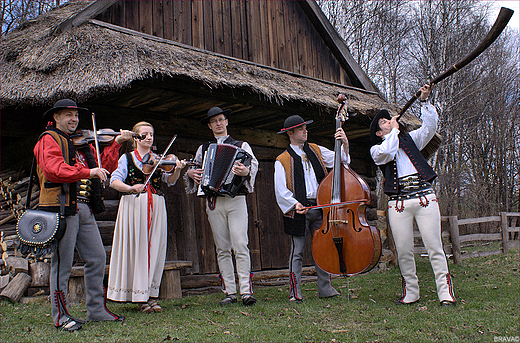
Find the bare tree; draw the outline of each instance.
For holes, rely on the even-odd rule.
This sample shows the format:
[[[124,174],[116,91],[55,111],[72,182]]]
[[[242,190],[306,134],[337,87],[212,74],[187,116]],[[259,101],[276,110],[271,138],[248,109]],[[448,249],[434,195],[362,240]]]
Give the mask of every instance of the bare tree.
[[[519,162],[520,140],[518,111],[519,105],[520,76],[516,57],[519,53],[518,34],[506,29],[499,39],[475,61],[435,87],[433,97],[440,116],[439,132],[443,137],[443,143],[431,161],[439,176],[435,186],[439,195],[442,215],[458,215],[462,217],[496,215],[498,211],[509,211],[518,210],[519,194]],[[421,85],[450,67],[474,48],[487,33],[490,27],[490,6],[489,2],[463,1],[423,1],[419,2],[403,1],[332,1],[320,0],[319,3],[345,41],[355,59],[392,103],[404,104]],[[411,107],[412,113],[419,114],[418,105]]]
[[[29,20],[34,18],[48,11],[53,8],[58,6],[62,3],[69,1],[67,0],[1,0],[2,24],[2,36],[3,36],[14,28],[18,27]]]

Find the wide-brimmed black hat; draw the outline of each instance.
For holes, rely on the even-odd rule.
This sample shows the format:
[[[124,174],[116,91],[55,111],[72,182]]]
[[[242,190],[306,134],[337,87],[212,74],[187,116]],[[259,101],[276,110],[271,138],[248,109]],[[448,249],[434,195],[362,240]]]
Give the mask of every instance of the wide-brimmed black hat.
[[[382,142],[382,138],[376,135],[376,132],[380,130],[379,123],[379,119],[384,118],[390,120],[391,118],[390,114],[387,110],[383,109],[384,110],[380,110],[372,120],[370,126],[370,138],[372,145],[378,144]]]
[[[209,119],[215,116],[220,114],[224,114],[226,117],[226,118],[231,114],[232,110],[230,109],[226,109],[224,110],[219,107],[212,107],[208,112],[206,116],[200,120],[202,125],[206,125],[209,121]]]
[[[53,107],[45,112],[43,116],[44,119],[52,119],[52,115],[60,110],[65,109],[75,109],[79,111],[77,112],[86,112],[90,111],[86,108],[78,107],[76,103],[72,100],[68,99],[61,99],[56,102]]]
[[[303,125],[312,124],[313,120],[304,121],[304,120],[301,116],[297,115],[292,115],[287,118],[284,123],[284,128],[280,129],[282,130],[277,133],[281,134],[286,132]]]

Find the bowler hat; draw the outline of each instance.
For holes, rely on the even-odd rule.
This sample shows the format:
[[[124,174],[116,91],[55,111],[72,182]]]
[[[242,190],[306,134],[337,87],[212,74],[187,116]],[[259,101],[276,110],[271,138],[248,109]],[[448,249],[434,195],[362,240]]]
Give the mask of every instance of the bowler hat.
[[[370,139],[373,146],[382,142],[382,138],[376,135],[376,132],[381,130],[379,126],[379,121],[382,117],[383,118],[390,120],[391,118],[390,114],[387,110],[383,109],[384,110],[380,110],[372,120],[370,126]]]
[[[61,99],[54,103],[54,106],[50,109],[45,112],[43,116],[44,119],[52,119],[52,115],[60,110],[65,109],[75,109],[79,111],[83,111],[88,112],[87,108],[78,107],[76,103],[72,100],[68,99]]]
[[[202,125],[206,125],[209,121],[209,119],[215,116],[220,114],[224,114],[226,117],[230,115],[232,111],[231,109],[226,109],[224,110],[219,107],[212,107],[208,112],[206,116],[200,120]]]
[[[312,120],[304,121],[304,120],[301,116],[297,115],[292,115],[287,118],[284,123],[284,128],[280,129],[282,130],[277,133],[279,134],[284,133],[298,127],[303,125],[310,124],[314,121]]]

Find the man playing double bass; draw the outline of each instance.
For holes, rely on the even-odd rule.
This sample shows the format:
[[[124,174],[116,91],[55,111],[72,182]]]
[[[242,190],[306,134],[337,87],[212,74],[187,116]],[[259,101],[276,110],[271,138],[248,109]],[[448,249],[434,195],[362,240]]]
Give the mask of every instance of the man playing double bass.
[[[436,281],[438,298],[441,306],[448,306],[456,304],[450,276],[441,238],[440,214],[437,199],[431,186],[431,182],[435,179],[437,175],[420,152],[432,138],[436,131],[438,116],[435,107],[425,100],[429,97],[431,90],[431,85],[425,85],[420,89],[421,113],[423,121],[422,126],[418,129],[405,134],[400,134],[397,116],[391,117],[388,111],[382,110],[375,116],[370,125],[370,134],[372,145],[370,152],[375,163],[380,166],[385,178],[384,185],[384,192],[389,196],[388,207],[388,218],[396,246],[399,267],[401,272],[403,283],[403,296],[395,302],[398,304],[411,304],[419,301],[419,288],[415,265],[413,250],[413,223],[414,217],[427,250]]]
[[[291,236],[291,250],[289,259],[290,287],[289,300],[293,302],[302,302],[301,279],[303,255],[307,234],[313,234],[314,230],[320,227],[322,223],[322,209],[306,209],[306,207],[316,205],[316,197],[319,184],[327,173],[326,168],[332,168],[334,164],[334,152],[322,146],[307,142],[307,125],[312,123],[312,120],[305,121],[298,115],[294,115],[287,118],[284,123],[284,127],[278,134],[287,133],[290,143],[286,150],[276,158],[274,178],[276,199],[279,207],[284,214],[284,232]],[[318,292],[320,297],[333,297],[340,294],[332,287],[330,275],[316,265],[316,270],[318,278]],[[349,144],[346,134],[341,127],[335,132],[335,138],[342,141],[341,156],[342,163],[346,164],[350,163]]]

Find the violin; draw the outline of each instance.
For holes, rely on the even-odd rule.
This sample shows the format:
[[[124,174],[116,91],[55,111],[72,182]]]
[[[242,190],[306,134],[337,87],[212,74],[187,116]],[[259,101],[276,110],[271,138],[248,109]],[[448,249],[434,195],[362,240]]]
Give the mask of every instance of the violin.
[[[83,146],[94,142],[95,140],[94,131],[85,129],[81,129],[76,131],[71,137],[75,146]],[[117,132],[111,129],[107,128],[108,129],[101,129],[97,131],[97,136],[99,143],[104,144],[111,144],[116,137],[120,135],[120,132]],[[140,139],[146,138],[134,132],[132,132],[132,137]]]
[[[320,183],[317,193],[317,203],[323,210],[323,220],[321,226],[313,233],[312,249],[315,262],[322,269],[331,274],[350,276],[368,271],[376,265],[381,255],[381,240],[379,230],[366,222],[365,209],[371,202],[371,196],[369,187],[363,179],[349,167],[341,163],[341,141],[336,139],[334,153],[334,168]],[[348,115],[345,106],[346,96],[341,93],[338,99],[340,106],[336,115],[336,131],[342,126],[342,122],[347,121]]]
[[[159,161],[161,156],[152,152],[149,152],[143,156],[142,160],[143,166],[143,173],[147,175],[151,173]],[[169,173],[173,171],[176,166],[179,159],[176,155],[172,154],[167,154],[160,162],[159,167],[157,168]],[[200,164],[191,161],[187,161],[185,165],[195,165],[200,166]]]

